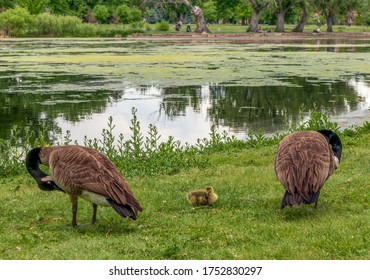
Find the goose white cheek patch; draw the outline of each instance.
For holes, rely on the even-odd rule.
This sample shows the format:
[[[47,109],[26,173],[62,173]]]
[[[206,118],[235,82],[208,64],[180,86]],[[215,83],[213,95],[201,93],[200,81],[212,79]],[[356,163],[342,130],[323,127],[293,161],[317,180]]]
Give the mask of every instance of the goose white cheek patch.
[[[335,168],[337,169],[339,165],[339,159],[336,157],[334,157],[334,162],[335,160],[334,165],[335,163]]]
[[[53,181],[53,178],[50,176],[46,176],[42,178],[41,179],[42,182]]]

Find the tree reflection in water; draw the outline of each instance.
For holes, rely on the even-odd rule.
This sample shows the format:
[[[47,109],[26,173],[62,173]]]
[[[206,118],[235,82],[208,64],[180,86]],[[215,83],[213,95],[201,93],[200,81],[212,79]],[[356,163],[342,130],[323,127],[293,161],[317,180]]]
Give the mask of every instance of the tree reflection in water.
[[[99,137],[101,130],[105,128],[109,116],[113,116],[114,122],[117,126],[116,134],[123,133],[125,137],[130,137],[129,130],[132,106],[137,108],[137,114],[144,132],[150,123],[157,126],[164,141],[169,136],[174,136],[177,140],[193,143],[199,138],[207,137],[210,131],[210,126],[215,125],[221,131],[225,130],[231,134],[244,139],[249,130],[256,131],[260,129],[267,133],[273,133],[286,129],[286,122],[295,123],[301,120],[300,107],[304,104],[306,115],[316,106],[318,110],[326,112],[333,116],[347,114],[354,111],[368,108],[370,103],[369,90],[370,86],[364,77],[325,81],[309,78],[287,78],[287,86],[268,86],[254,87],[215,85],[172,87],[162,88],[154,86],[149,87],[127,88],[120,91],[102,90],[80,93],[71,91],[48,94],[41,92],[36,92],[25,94],[0,94],[0,138],[5,139],[9,137],[11,126],[16,125],[20,127],[28,126],[36,129],[44,124],[56,131],[64,130],[71,130],[72,138],[81,143],[85,134],[90,138]]]

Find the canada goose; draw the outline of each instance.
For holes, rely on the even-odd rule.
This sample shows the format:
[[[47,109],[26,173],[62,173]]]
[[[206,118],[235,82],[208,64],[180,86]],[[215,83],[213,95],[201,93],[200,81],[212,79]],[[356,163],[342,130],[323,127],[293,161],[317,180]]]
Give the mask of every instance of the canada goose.
[[[296,206],[302,203],[308,204],[315,203],[316,208],[320,191],[325,182],[338,166],[341,158],[342,146],[339,136],[331,130],[319,130],[317,131],[302,131],[293,133],[287,136],[280,142],[274,164],[275,172],[278,179],[286,190],[281,203],[281,209],[287,206]]]
[[[92,224],[96,221],[97,205],[113,207],[116,212],[123,217],[129,217],[135,220],[138,212],[143,210],[139,203],[135,198],[128,184],[118,171],[114,165],[105,155],[94,149],[86,147],[74,145],[68,146],[55,146],[36,148],[29,151],[26,158],[26,166],[28,171],[36,181],[40,189],[47,191],[60,190],[68,194],[72,203],[72,225],[77,227],[77,214],[78,196],[92,202],[93,208]],[[40,170],[39,163],[48,166],[51,174],[51,177]]]
[[[216,202],[216,201],[218,198],[218,196],[214,191],[212,187],[206,187],[206,189],[192,191],[187,194],[187,199],[190,204],[195,205],[211,205]]]

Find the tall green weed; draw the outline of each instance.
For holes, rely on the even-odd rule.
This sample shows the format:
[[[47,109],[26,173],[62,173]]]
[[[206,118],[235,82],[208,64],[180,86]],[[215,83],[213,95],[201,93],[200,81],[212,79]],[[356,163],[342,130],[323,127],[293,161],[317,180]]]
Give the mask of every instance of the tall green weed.
[[[158,174],[174,174],[183,169],[196,167],[201,168],[209,166],[208,154],[218,152],[229,152],[247,148],[277,144],[286,134],[299,130],[333,129],[339,134],[351,137],[370,130],[370,123],[366,122],[362,127],[340,131],[337,123],[331,122],[328,116],[323,113],[313,110],[306,121],[302,116],[302,120],[298,125],[290,126],[284,134],[277,133],[271,137],[266,136],[261,130],[254,132],[249,132],[245,141],[229,136],[226,132],[218,133],[216,127],[212,127],[208,138],[198,139],[194,145],[184,144],[170,136],[167,140],[162,138],[156,126],[150,124],[145,137],[136,114],[137,109],[133,108],[130,128],[131,134],[127,140],[122,133],[116,136],[113,118],[109,117],[107,127],[102,130],[100,138],[89,139],[85,135],[83,145],[97,149],[107,155],[126,176],[150,176]],[[72,136],[68,130],[64,133],[45,126],[38,131],[27,128],[19,128],[15,126],[11,131],[11,136],[9,140],[0,140],[0,178],[25,172],[24,161],[27,151],[34,147],[48,145],[67,145],[72,143]]]
[[[81,23],[83,22],[80,18],[73,16],[65,16],[53,15],[49,13],[44,13],[36,15],[32,15],[24,8],[18,7],[14,9],[9,9],[4,12],[0,13],[0,34],[13,37],[30,37],[35,36],[46,37],[65,37],[69,36],[78,37],[92,37],[96,36],[105,37],[113,37],[118,36],[125,37],[133,33],[141,33],[145,31],[141,28],[126,28],[122,25],[106,25]]]

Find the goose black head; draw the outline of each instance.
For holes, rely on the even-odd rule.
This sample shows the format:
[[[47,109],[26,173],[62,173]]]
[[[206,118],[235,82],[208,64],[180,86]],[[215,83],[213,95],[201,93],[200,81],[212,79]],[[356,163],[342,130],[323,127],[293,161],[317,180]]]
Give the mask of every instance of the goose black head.
[[[328,142],[331,146],[333,153],[338,160],[340,162],[342,150],[342,144],[340,138],[334,131],[326,129],[322,129],[324,130],[317,130],[317,132],[318,132],[325,136]]]
[[[53,180],[45,179],[46,177],[44,178],[39,179],[41,180],[36,180],[40,189],[44,191],[48,191],[59,190],[65,192],[57,186]]]
[[[46,176],[41,178],[40,177],[37,181],[39,188],[45,191],[49,191],[58,190],[64,192],[64,190],[60,188],[50,176]]]
[[[27,153],[26,160],[26,166],[27,170],[30,174],[36,181],[40,189],[44,191],[49,191],[58,190],[63,191],[62,189],[58,187],[52,179],[52,178],[42,171],[41,171],[39,167],[40,161],[40,154],[41,148],[34,148]]]

